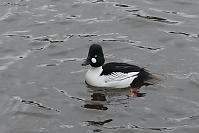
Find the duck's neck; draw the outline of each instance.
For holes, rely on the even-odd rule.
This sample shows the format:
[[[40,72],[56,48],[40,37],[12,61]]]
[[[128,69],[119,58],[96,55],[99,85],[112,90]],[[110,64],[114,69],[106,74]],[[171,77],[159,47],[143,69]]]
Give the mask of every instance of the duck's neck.
[[[98,67],[91,67],[91,69],[97,71],[98,70],[102,70],[102,66]]]
[[[99,75],[100,75],[103,70],[101,65],[100,67],[91,67],[90,71],[94,72]]]

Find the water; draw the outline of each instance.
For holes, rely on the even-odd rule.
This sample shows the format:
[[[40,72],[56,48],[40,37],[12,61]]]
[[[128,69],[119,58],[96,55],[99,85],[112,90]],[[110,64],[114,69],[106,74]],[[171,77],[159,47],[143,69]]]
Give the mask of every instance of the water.
[[[199,129],[199,82],[199,19],[198,0],[142,0],[66,0],[5,0],[0,2],[0,118],[0,133],[82,133],[101,132],[118,133],[147,132],[198,133]],[[81,67],[82,60],[87,56],[89,45],[93,43],[98,43],[102,45],[106,56],[106,62],[114,61],[125,62],[138,65],[146,68],[153,72],[163,74],[167,78],[165,82],[160,85],[144,87],[140,88],[140,94],[133,98],[129,98],[130,93],[128,89],[121,89],[111,90],[95,88],[91,88],[85,84],[84,79],[85,73],[89,67]]]

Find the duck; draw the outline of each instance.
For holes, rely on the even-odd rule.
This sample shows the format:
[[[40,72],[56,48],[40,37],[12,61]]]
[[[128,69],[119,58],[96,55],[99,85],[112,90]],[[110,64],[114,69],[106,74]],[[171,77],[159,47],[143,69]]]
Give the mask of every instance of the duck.
[[[158,84],[164,80],[164,78],[162,75],[150,73],[149,71],[144,68],[140,67],[139,66],[126,63],[113,62],[107,63],[105,65],[105,60],[103,51],[101,45],[97,44],[92,44],[89,49],[88,55],[84,62],[83,61],[82,66],[90,65],[92,67],[86,72],[85,77],[85,83],[91,86],[95,87],[122,88],[130,88],[131,97],[132,96],[134,96],[136,92],[135,90],[136,88],[140,88],[141,86],[145,86]]]

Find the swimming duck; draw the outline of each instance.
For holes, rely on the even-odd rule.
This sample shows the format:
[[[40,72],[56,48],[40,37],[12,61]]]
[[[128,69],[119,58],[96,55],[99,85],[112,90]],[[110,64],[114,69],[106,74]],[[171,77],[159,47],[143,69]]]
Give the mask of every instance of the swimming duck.
[[[149,71],[144,68],[142,68],[138,66],[125,63],[122,63],[112,62],[104,64],[105,62],[103,51],[101,46],[97,44],[94,44],[90,46],[88,56],[82,66],[91,65],[91,67],[87,72],[85,76],[85,79],[86,83],[92,86],[96,87],[100,87],[121,88],[130,88],[131,95],[133,96],[135,93],[134,88],[138,88],[144,85],[146,86],[151,85],[157,84],[164,80],[164,77],[160,75],[150,73]]]

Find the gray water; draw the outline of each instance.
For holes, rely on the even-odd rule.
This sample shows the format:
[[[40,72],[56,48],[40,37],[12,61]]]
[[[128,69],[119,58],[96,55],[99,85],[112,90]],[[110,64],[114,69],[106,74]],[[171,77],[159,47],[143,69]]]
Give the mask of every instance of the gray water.
[[[118,133],[145,133],[160,132],[183,133],[198,133],[199,129],[199,19],[199,0],[1,0],[0,3],[0,133],[90,133],[95,132]],[[98,43],[102,45],[106,56],[106,62],[116,61],[139,65],[146,68],[152,72],[163,74],[166,78],[165,82],[159,85],[140,88],[140,94],[134,97],[129,97],[130,93],[128,89],[107,89],[91,88],[84,83],[84,76],[89,67],[82,67],[81,64],[87,55],[89,46],[94,43]]]

